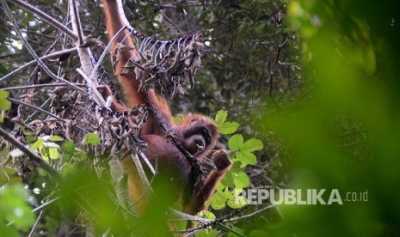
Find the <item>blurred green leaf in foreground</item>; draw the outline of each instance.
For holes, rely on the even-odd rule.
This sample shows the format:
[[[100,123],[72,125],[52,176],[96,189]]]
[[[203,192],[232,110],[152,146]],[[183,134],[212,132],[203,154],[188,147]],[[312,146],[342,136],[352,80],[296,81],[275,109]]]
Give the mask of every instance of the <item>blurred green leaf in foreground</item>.
[[[15,236],[19,236],[18,230],[27,231],[34,222],[34,215],[31,207],[27,204],[28,195],[26,190],[20,185],[2,185],[0,188],[0,236],[6,236],[10,237]]]
[[[278,228],[269,226],[264,228],[272,235],[283,236],[290,233],[299,236],[399,236],[400,210],[398,185],[399,179],[400,129],[398,104],[400,95],[399,66],[400,44],[399,1],[350,1],[344,0],[314,1],[290,1],[288,6],[289,24],[302,38],[303,63],[305,70],[306,85],[302,96],[295,102],[274,110],[268,108],[258,125],[265,131],[274,131],[281,137],[291,154],[290,158],[292,181],[290,188],[314,188],[327,189],[338,188],[343,195],[347,192],[368,192],[368,201],[344,201],[343,205],[324,206],[320,205],[310,206],[283,206],[282,213],[284,220]]]

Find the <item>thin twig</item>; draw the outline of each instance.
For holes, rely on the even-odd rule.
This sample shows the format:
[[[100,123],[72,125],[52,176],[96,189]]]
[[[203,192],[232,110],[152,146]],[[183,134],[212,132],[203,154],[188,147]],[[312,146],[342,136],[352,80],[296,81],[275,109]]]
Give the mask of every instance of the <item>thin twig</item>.
[[[245,235],[230,227],[221,223],[217,223],[217,225],[223,229],[228,232],[230,232],[236,235],[237,236],[242,237],[246,237]]]
[[[38,217],[37,217],[35,222],[32,227],[30,233],[29,231],[28,237],[32,237],[38,224],[39,223],[41,218],[43,214],[43,210],[41,210],[38,215]]]
[[[37,62],[37,60],[33,60],[17,68],[5,75],[0,78],[0,81],[6,80],[10,78],[15,74],[19,72]],[[58,57],[60,56],[74,52],[77,49],[75,48],[69,48],[71,49],[67,49],[54,52],[40,57],[41,60]]]
[[[10,57],[13,57],[21,55],[21,53],[17,53],[13,52],[15,53],[3,54],[5,55],[0,55],[0,60],[3,59]]]
[[[52,117],[58,120],[65,122],[65,120],[52,113],[50,113],[50,112],[43,109],[37,106],[30,104],[24,102],[13,98],[9,98],[10,101],[14,103],[20,104],[31,108],[35,110],[39,111]]]
[[[100,106],[105,108],[109,109],[110,106],[108,104],[101,95],[98,91],[96,86],[93,86],[93,85],[85,73],[79,68],[76,69],[76,70],[84,79],[86,81],[89,88],[89,89],[93,89],[91,91],[93,92],[95,96],[93,96],[94,101]],[[96,83],[97,85],[97,80]]]
[[[179,220],[194,221],[198,222],[202,224],[208,224],[213,222],[213,221],[208,219],[193,215],[174,209],[170,208],[172,209],[170,209],[175,216],[179,218]]]
[[[131,158],[135,165],[139,176],[143,185],[144,185],[146,193],[147,192],[152,190],[151,187],[150,183],[146,175],[142,165],[138,156],[136,155],[138,154],[130,154]]]
[[[33,58],[35,58],[35,59],[43,71],[44,71],[52,78],[58,80],[60,80],[68,84],[74,88],[82,92],[86,92],[84,90],[76,86],[70,82],[56,75],[48,68],[46,64],[45,65],[41,59],[40,59],[35,51],[29,43],[23,36],[18,26],[18,24],[11,11],[6,1],[7,0],[2,0],[2,4],[5,12],[8,18],[12,21],[14,29],[20,39],[24,44],[24,45]]]
[[[228,232],[231,232],[237,236],[242,237],[246,237],[246,236],[238,232],[232,228],[216,220],[212,222],[200,225],[200,226],[185,230],[181,231],[176,231],[179,233],[183,233],[183,237],[190,237],[197,233],[206,229],[213,226],[218,226],[224,230]]]
[[[162,16],[166,21],[169,24],[174,28],[175,28],[175,29],[179,34],[183,34],[184,33],[175,22],[166,15],[164,11],[161,11]]]
[[[78,37],[78,45],[81,46],[84,42],[84,36],[80,19],[79,14],[79,10],[75,0],[70,0],[70,11],[72,23],[74,34],[76,34]]]
[[[40,113],[39,111],[35,111],[29,115],[28,116],[24,121],[25,124],[32,120],[38,113]],[[43,109],[46,106],[51,102],[52,98],[48,97],[48,98],[38,107]]]
[[[59,199],[58,197],[52,199],[48,201],[47,201],[44,203],[33,209],[32,212],[36,212],[43,209],[45,207],[51,204]]]
[[[240,221],[241,220],[250,218],[255,216],[256,215],[260,214],[260,213],[272,208],[276,207],[277,206],[272,204],[267,206],[266,206],[251,213],[236,217],[233,217],[228,219],[222,220],[223,223],[234,222]]]
[[[94,77],[95,79],[96,74],[98,70],[98,69],[104,60],[105,57],[109,51],[111,47],[114,40],[118,37],[121,32],[127,28],[127,26],[123,26],[111,39],[108,43],[106,47],[103,51],[94,67],[91,72],[89,76],[88,77],[89,80],[93,80]]]
[[[58,176],[58,173],[50,166],[38,155],[32,151],[14,137],[7,132],[1,127],[0,128],[0,136],[1,136],[7,141],[13,145],[20,150],[29,157],[32,162],[36,164],[40,167],[45,170],[50,174],[54,176]]]
[[[143,152],[139,151],[138,150],[138,155],[145,163],[149,169],[152,174],[155,175],[156,175],[156,171],[152,164],[151,164],[149,160]]]
[[[7,0],[18,5],[37,15],[41,19],[45,21],[56,28],[64,32],[68,35],[72,37],[73,39],[77,39],[77,36],[72,30],[68,28],[63,24],[47,14],[34,6],[24,1],[20,0],[12,0],[14,1]]]
[[[69,86],[68,84],[64,83],[45,83],[41,84],[25,85],[20,86],[16,86],[0,88],[2,90],[16,90],[31,89],[36,88],[53,87],[62,87]],[[77,83],[75,85],[79,86],[83,86],[85,85],[81,83]]]
[[[101,107],[108,108],[106,102],[97,89],[98,85],[97,78],[98,78],[97,71],[93,71],[93,58],[92,53],[89,47],[82,47],[85,40],[85,38],[80,21],[79,12],[76,0],[69,0],[70,16],[71,14],[72,27],[75,34],[78,35],[77,48],[78,54],[80,59],[81,65],[83,72],[81,75],[87,75],[83,77],[86,81],[90,92],[93,97],[94,101]],[[88,75],[94,76],[89,78]]]
[[[237,232],[225,224],[226,223],[231,223],[250,218],[276,206],[277,205],[270,205],[265,207],[264,207],[255,211],[251,213],[236,217],[228,218],[219,218],[213,221],[211,221],[206,219],[204,219],[208,221],[201,221],[194,219],[189,219],[190,215],[183,213],[185,215],[183,215],[177,211],[174,213],[178,213],[180,217],[185,217],[186,220],[197,221],[201,222],[200,226],[195,227],[193,228],[180,231],[176,232],[183,233],[184,233],[183,237],[187,237],[192,236],[196,233],[213,226],[218,226],[224,229],[237,235],[238,236],[243,236],[242,234]]]

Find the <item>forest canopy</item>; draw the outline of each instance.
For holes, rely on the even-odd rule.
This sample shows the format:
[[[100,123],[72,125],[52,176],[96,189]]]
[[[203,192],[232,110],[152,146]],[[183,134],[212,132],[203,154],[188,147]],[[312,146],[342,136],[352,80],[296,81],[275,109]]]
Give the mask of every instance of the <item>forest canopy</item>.
[[[111,0],[93,1],[1,0],[0,49],[0,236],[332,236],[399,236],[400,214],[399,196],[397,190],[399,145],[399,92],[400,18],[398,1],[373,2],[336,0],[318,1],[301,0],[203,1],[197,0],[161,1]],[[166,127],[161,121],[150,135],[157,134],[181,154],[173,157],[199,158],[202,150],[210,143],[213,127],[218,133],[218,141],[196,171],[217,175],[222,181],[216,182],[200,213],[189,213],[177,203],[195,200],[200,181],[194,181],[193,190],[183,185],[171,185],[175,172],[158,174],[161,163],[153,162],[152,157],[159,152],[143,134],[149,121],[165,116],[165,112],[158,115],[151,106],[132,106],[121,79],[125,75],[134,75],[139,86],[137,94],[147,103],[148,90],[165,97],[173,113]],[[130,201],[129,179],[124,161],[128,157],[133,160],[140,176],[136,181],[145,183],[148,208],[141,214],[139,204]],[[121,2],[128,24],[112,37],[104,22],[104,2]],[[208,116],[200,136],[186,136],[183,127],[190,112]],[[111,99],[125,103],[129,110],[113,111]],[[120,65],[127,52],[139,58]],[[133,45],[124,44],[127,39],[119,36],[128,32]],[[194,153],[185,145],[188,141],[196,144]],[[176,195],[182,192],[183,196],[177,202]]]

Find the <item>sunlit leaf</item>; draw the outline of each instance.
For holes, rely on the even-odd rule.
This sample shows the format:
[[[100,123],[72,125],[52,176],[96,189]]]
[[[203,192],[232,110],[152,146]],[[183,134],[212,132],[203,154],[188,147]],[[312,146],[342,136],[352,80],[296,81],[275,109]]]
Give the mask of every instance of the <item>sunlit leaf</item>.
[[[74,143],[71,141],[68,140],[63,143],[61,151],[64,153],[64,157],[68,159],[68,158],[72,157],[75,152],[76,147]]]
[[[257,157],[252,153],[247,151],[240,151],[236,154],[235,159],[236,160],[240,162],[240,167],[243,168],[247,166],[248,165],[256,165],[257,161]]]
[[[32,144],[31,143],[31,148],[37,151],[39,151],[43,149],[44,148],[44,144],[45,144],[43,140],[39,138]]]
[[[220,133],[225,135],[229,135],[234,133],[235,132],[236,132],[240,125],[236,122],[226,122],[224,123],[218,127]]]
[[[239,134],[236,134],[230,138],[228,142],[229,149],[232,151],[236,151],[240,149],[243,145],[243,140],[244,142],[243,136]]]
[[[101,142],[99,136],[95,133],[90,133],[86,134],[84,139],[85,143],[85,144],[92,145],[99,145]]]
[[[218,210],[225,208],[227,198],[225,196],[223,191],[218,191],[217,189],[217,192],[212,196],[210,204],[213,209]]]
[[[56,142],[60,141],[64,141],[64,139],[60,136],[56,135],[52,135],[49,139],[51,141]]]
[[[233,182],[234,182],[236,188],[240,189],[248,187],[250,184],[250,179],[247,174],[243,171],[235,173],[232,174],[233,178]]]
[[[60,155],[59,156],[59,152],[57,148],[49,148],[49,158],[52,159],[59,159]]]
[[[9,95],[9,92],[8,91],[0,90],[0,110],[9,110],[11,107],[11,102],[7,99]]]
[[[258,151],[263,149],[263,144],[261,140],[253,138],[252,138],[248,140],[247,140],[243,145],[242,149],[247,151],[249,152]]]
[[[206,210],[202,211],[198,214],[198,216],[211,220],[215,220],[216,218],[215,214],[210,211]]]
[[[215,121],[217,124],[218,125],[222,125],[226,120],[228,115],[227,111],[223,110],[219,110],[216,115],[215,120]]]

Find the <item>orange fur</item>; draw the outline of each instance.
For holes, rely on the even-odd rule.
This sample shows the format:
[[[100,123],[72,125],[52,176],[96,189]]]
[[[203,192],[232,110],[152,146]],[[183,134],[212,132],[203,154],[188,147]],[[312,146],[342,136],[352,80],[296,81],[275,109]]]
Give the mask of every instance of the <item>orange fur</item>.
[[[135,47],[134,40],[129,34],[128,30],[124,30],[112,43],[112,57],[117,59],[114,66],[114,73],[117,78],[122,89],[126,105],[112,101],[112,109],[122,113],[130,108],[147,103],[154,112],[142,129],[141,135],[147,144],[145,155],[153,163],[157,162],[160,174],[166,174],[174,176],[178,186],[182,189],[177,194],[177,198],[183,195],[187,196],[183,203],[185,211],[194,214],[206,207],[206,203],[214,190],[217,183],[226,173],[231,164],[225,152],[214,152],[219,135],[216,127],[212,120],[205,116],[197,114],[189,114],[180,122],[176,124],[172,121],[172,114],[167,101],[151,89],[146,92],[139,92],[139,82],[134,72],[127,74],[123,73],[124,66],[130,59],[139,60],[140,56]],[[196,159],[201,160],[209,156],[217,168],[201,180],[199,184],[194,184],[190,176],[192,168],[190,162],[181,151],[164,136],[164,129],[171,133]],[[130,197],[138,209],[139,213],[143,212],[147,206],[145,190],[132,160],[127,157],[123,161],[124,167],[128,177],[128,189]],[[109,40],[111,40],[118,31],[127,24],[125,16],[121,9],[121,0],[102,0],[105,22]],[[111,90],[107,87],[103,92],[103,96],[112,96]],[[183,193],[189,190],[192,193]]]

